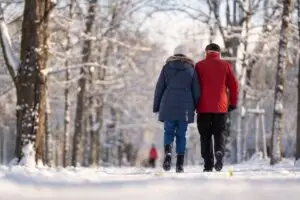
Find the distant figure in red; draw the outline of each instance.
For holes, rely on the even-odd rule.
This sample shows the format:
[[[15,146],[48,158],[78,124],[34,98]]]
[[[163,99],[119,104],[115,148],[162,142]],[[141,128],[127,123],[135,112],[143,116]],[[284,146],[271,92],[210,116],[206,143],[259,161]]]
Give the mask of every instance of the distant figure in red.
[[[157,151],[155,145],[153,144],[150,150],[149,155],[149,166],[153,168],[155,168],[156,161],[158,157]]]

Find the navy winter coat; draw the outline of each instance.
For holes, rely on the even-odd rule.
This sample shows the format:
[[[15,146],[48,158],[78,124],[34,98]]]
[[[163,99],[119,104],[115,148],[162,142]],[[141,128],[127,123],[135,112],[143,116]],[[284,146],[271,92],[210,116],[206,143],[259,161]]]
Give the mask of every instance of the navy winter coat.
[[[163,122],[167,120],[176,120],[185,121],[191,124],[194,120],[194,115],[196,106],[200,96],[200,91],[198,79],[194,67],[193,61],[181,54],[177,54],[169,58],[163,68],[159,77],[155,90],[153,110],[154,113],[159,112],[159,120]]]

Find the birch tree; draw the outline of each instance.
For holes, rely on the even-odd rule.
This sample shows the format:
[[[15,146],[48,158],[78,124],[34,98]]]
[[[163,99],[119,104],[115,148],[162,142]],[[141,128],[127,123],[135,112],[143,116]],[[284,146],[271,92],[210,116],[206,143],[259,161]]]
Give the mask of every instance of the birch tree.
[[[49,15],[55,4],[50,0],[25,0],[23,19],[22,30],[21,48],[20,59],[17,58],[12,48],[10,38],[3,16],[0,17],[1,44],[6,65],[14,82],[16,88],[17,102],[16,111],[17,109],[17,137],[15,154],[19,161],[23,158],[22,149],[29,144],[33,145],[36,152],[36,160],[43,160],[45,123],[46,103],[47,77],[41,71],[46,68],[46,64],[48,56],[47,42],[48,36],[48,23]]]
[[[271,159],[270,164],[272,165],[276,164],[281,161],[282,153],[281,139],[282,135],[283,127],[283,114],[284,108],[283,101],[284,93],[285,73],[287,49],[287,45],[289,34],[290,10],[291,12],[291,0],[283,0],[283,9],[280,35],[279,46],[278,59],[276,77],[276,82],[274,96],[274,107],[273,124],[271,144]]]

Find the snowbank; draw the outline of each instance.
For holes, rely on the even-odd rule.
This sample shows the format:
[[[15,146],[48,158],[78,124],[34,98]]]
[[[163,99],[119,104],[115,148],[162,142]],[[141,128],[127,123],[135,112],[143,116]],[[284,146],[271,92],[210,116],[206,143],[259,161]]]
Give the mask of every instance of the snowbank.
[[[300,159],[296,160],[298,161],[295,161],[294,165],[296,166],[294,167],[299,167],[300,169]]]
[[[108,199],[112,200],[127,199],[132,200],[136,199],[151,200],[157,199],[172,200],[178,200],[187,199],[191,200],[208,199],[239,199],[248,200],[252,199],[261,200],[280,200],[289,196],[289,200],[298,199],[300,194],[300,167],[295,167],[292,160],[285,160],[280,165],[272,166],[257,161],[231,166],[225,166],[223,172],[206,173],[202,172],[202,167],[185,167],[185,174],[178,174],[174,173],[174,169],[170,172],[163,172],[159,169],[131,168],[55,168],[57,169],[44,167],[40,168],[20,166],[6,167],[4,166],[0,167],[0,198],[24,200],[43,199],[67,200],[88,199]]]

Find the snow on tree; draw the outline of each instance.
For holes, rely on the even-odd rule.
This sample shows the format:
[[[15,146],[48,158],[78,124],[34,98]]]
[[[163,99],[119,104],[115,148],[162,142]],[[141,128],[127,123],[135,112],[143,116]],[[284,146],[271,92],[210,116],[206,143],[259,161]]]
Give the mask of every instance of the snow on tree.
[[[97,2],[97,0],[92,0],[90,1],[89,1],[87,18],[86,19],[86,28],[84,32],[85,38],[83,43],[82,54],[82,63],[83,65],[80,71],[80,75],[82,76],[79,81],[78,83],[77,104],[76,110],[75,129],[73,143],[72,162],[72,166],[76,167],[77,163],[81,162],[82,158],[82,154],[83,136],[83,120],[84,106],[85,108],[84,101],[85,96],[87,81],[87,66],[85,66],[85,63],[89,62],[92,51],[91,49],[92,47],[92,42],[91,38],[92,28],[94,23],[95,17],[95,9]]]
[[[63,166],[66,167],[69,165],[69,157],[70,151],[69,153],[70,147],[70,107],[71,105],[69,92],[70,94],[70,84],[69,84],[71,77],[71,73],[69,68],[70,63],[68,59],[69,58],[67,58],[64,63],[66,68],[65,71],[65,80],[68,84],[65,84],[64,98],[64,126],[63,147]],[[71,24],[70,22],[67,27],[68,27],[68,29],[66,35],[67,40],[66,43],[66,47],[65,51],[67,52],[67,56],[70,51],[72,47],[71,46],[71,38],[70,34]],[[70,0],[69,5],[69,19],[72,23],[72,21],[74,14],[74,8],[73,10],[74,4],[74,0]]]
[[[35,157],[35,150],[34,143],[33,145],[30,141],[29,143],[23,146],[22,151],[23,156],[20,161],[19,164],[22,166],[29,167],[31,168],[36,166]]]
[[[5,24],[3,16],[0,17],[1,23],[0,21],[1,36],[3,44],[3,48],[5,52],[4,55],[7,63],[10,67],[10,72],[13,77],[16,75],[20,62],[16,57],[16,56],[12,48],[11,41],[6,24]]]
[[[15,155],[20,161],[24,155],[22,154],[22,150],[27,144],[31,143],[36,151],[36,160],[43,160],[44,139],[45,125],[45,109],[47,82],[47,78],[41,73],[41,70],[46,68],[47,55],[48,22],[49,15],[54,5],[50,0],[41,1],[31,0],[25,0],[22,30],[21,52],[20,61],[18,61],[14,55],[6,26],[3,17],[1,19],[1,44],[7,67],[14,82],[16,88],[17,100],[17,138]]]
[[[172,38],[172,41],[180,43],[184,40],[189,43],[191,52],[196,60],[203,58],[203,49],[208,42],[221,38],[220,44],[227,52],[226,59],[236,65],[237,76],[243,83],[245,93],[240,94],[247,100],[242,102],[236,114],[242,119],[230,122],[234,128],[230,137],[230,143],[227,150],[227,155],[231,155],[232,161],[238,161],[249,158],[255,150],[255,119],[248,117],[247,111],[258,105],[265,110],[266,139],[269,149],[272,124],[273,109],[280,110],[290,114],[284,121],[284,153],[289,156],[293,154],[295,120],[291,120],[295,115],[295,72],[293,68],[287,68],[289,86],[285,94],[285,103],[273,105],[273,91],[276,60],[268,58],[274,57],[278,47],[277,40],[280,28],[278,23],[281,13],[281,7],[274,1],[238,0],[220,1],[210,0],[205,2],[193,1],[174,1],[168,0],[159,2],[154,0],[116,1],[105,1],[97,3],[93,28],[89,34],[84,34],[89,0],[73,6],[73,17],[67,11],[72,0],[67,1],[58,1],[58,5],[52,13],[49,22],[50,51],[48,68],[42,70],[43,74],[47,78],[49,93],[47,101],[51,106],[51,115],[48,115],[48,129],[53,141],[53,152],[48,152],[55,160],[54,164],[66,166],[70,164],[73,146],[72,142],[75,125],[76,97],[78,91],[77,82],[81,77],[80,70],[84,65],[86,82],[82,117],[85,154],[85,165],[134,165],[141,162],[151,144],[161,141],[162,128],[151,112],[153,89],[157,75],[168,55],[164,41],[171,40],[167,30],[162,32],[162,36],[156,36],[154,21],[156,12],[165,12],[177,13],[169,16],[176,20],[183,14],[195,20],[195,26],[185,27],[177,24],[179,38]],[[1,69],[0,73],[1,121],[1,125],[10,127],[5,132],[7,144],[6,149],[10,158],[15,129],[12,114],[15,108],[6,102],[13,102],[4,91],[8,90],[11,97],[14,90],[4,87],[11,72]],[[199,136],[193,124],[189,130],[188,153],[188,163],[199,164]],[[9,10],[5,14],[9,31],[13,37],[11,50],[16,49],[20,33],[11,30],[19,27],[23,20],[7,20],[7,16],[21,16],[21,14],[11,14]],[[87,37],[92,41],[91,56],[88,62],[82,63],[82,52],[84,41]],[[289,60],[294,60],[296,49],[288,46]],[[24,4],[19,1],[17,8],[21,9]],[[298,41],[295,35],[288,40]],[[246,81],[244,72],[238,68],[246,69]],[[259,149],[262,144],[259,138]],[[249,134],[244,135],[247,129]],[[160,142],[156,144],[161,148]],[[240,155],[243,148],[243,156]]]

